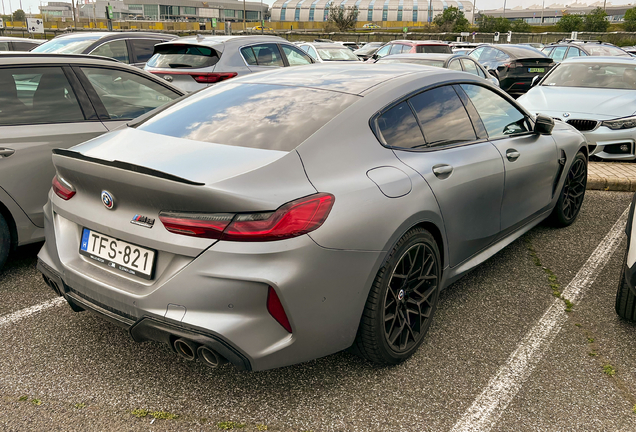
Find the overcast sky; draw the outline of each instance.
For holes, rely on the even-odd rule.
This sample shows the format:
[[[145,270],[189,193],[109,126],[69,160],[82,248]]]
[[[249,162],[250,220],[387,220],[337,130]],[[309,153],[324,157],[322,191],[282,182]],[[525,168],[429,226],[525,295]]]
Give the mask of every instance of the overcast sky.
[[[20,8],[20,1],[24,10],[28,13],[39,13],[38,5],[48,3],[35,0],[0,0],[2,3],[2,13],[8,13]],[[476,0],[476,9],[483,10],[497,9],[503,7],[503,0]],[[518,6],[527,7],[533,4],[541,4],[542,0],[506,0],[506,9]],[[545,5],[548,6],[555,3],[566,4],[574,3],[574,0],[546,0]],[[625,4],[632,2],[629,0],[621,1],[619,0],[611,3],[616,4]],[[581,3],[586,3],[591,4],[596,0],[580,0]],[[264,3],[271,5],[276,0],[263,0]]]

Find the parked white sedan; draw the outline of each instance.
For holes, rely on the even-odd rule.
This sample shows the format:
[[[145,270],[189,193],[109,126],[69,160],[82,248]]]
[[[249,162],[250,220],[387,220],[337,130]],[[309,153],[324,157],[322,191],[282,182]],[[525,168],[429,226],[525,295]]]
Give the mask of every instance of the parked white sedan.
[[[636,58],[608,57],[576,57],[564,61],[558,65],[540,82],[517,100],[530,112],[548,115],[566,122],[583,133],[588,141],[590,154],[607,160],[636,160],[635,144],[636,140]]]

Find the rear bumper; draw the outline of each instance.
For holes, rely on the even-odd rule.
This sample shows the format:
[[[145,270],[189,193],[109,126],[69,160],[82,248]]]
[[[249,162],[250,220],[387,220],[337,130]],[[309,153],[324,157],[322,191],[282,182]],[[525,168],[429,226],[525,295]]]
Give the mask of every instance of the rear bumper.
[[[78,253],[79,243],[71,245],[68,238],[56,239],[51,206],[46,207],[46,243],[39,255],[38,269],[51,280],[57,281],[58,290],[75,310],[89,310],[116,324],[128,329],[132,338],[137,341],[152,340],[169,344],[182,333],[191,338],[200,338],[240,369],[263,370],[307,361],[346,349],[353,343],[370,286],[384,256],[383,252],[367,252],[326,249],[319,246],[308,236],[267,243],[218,242],[172,275],[151,286],[141,286],[137,292],[128,280],[126,287],[118,285],[122,278],[116,274],[109,274]],[[267,294],[270,286],[275,290],[285,310],[293,331],[289,334],[267,311]]]
[[[59,295],[63,296],[67,301],[72,309],[77,312],[85,310],[91,312],[112,323],[127,329],[132,339],[137,342],[153,341],[167,344],[175,353],[174,340],[181,338],[191,340],[200,345],[206,346],[220,354],[239,370],[251,370],[251,364],[245,355],[220,336],[201,329],[190,327],[181,323],[166,319],[161,319],[145,316],[138,319],[106,305],[96,302],[64,283],[61,275],[43,261],[38,259],[37,269],[42,273],[47,284]]]

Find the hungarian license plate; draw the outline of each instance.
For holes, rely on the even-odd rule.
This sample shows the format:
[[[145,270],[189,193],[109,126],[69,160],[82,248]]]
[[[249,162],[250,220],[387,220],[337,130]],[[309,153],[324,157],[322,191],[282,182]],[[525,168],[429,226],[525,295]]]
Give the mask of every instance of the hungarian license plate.
[[[86,228],[83,228],[82,236],[80,246],[80,254],[122,272],[148,280],[152,279],[156,253],[154,250],[148,249],[129,243],[110,237]]]
[[[528,72],[531,73],[541,73],[545,72],[545,68],[528,68]]]

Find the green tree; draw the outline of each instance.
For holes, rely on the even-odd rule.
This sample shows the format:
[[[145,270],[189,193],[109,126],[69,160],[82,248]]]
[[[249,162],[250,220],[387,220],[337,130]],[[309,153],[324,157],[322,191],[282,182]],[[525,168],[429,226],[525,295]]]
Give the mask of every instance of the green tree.
[[[557,29],[563,32],[569,32],[578,31],[582,30],[584,23],[582,17],[578,15],[565,15],[556,23]]]
[[[345,7],[331,3],[327,10],[328,17],[327,21],[334,24],[338,29],[340,31],[347,31],[353,29],[357,20],[359,12],[358,8],[356,6],[350,7]]]
[[[530,24],[523,20],[519,19],[512,22],[511,26],[511,30],[514,32],[528,33],[532,30]]]
[[[627,10],[624,16],[624,30],[627,31],[631,32],[636,31],[636,8],[632,8],[632,9]]]
[[[492,16],[484,15],[478,19],[479,32],[489,33],[500,32],[506,32],[511,29],[511,25],[510,21],[505,18],[501,17],[496,18]]]
[[[16,21],[23,22],[26,20],[26,16],[25,12],[21,9],[17,9],[13,14],[14,20]]]
[[[593,10],[589,14],[585,16],[584,25],[585,31],[594,32],[606,32],[610,26],[610,22],[606,20],[607,14],[601,7],[598,7]]]
[[[451,6],[444,10],[442,14],[435,16],[434,22],[442,32],[459,32],[468,31],[470,28],[470,22],[465,18],[464,13],[457,8],[452,6]]]

